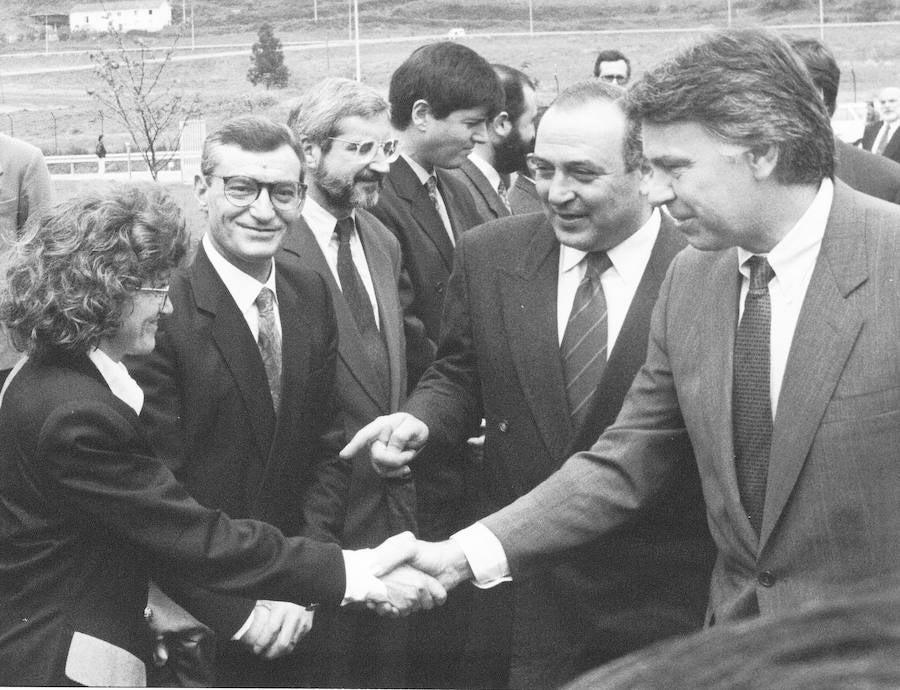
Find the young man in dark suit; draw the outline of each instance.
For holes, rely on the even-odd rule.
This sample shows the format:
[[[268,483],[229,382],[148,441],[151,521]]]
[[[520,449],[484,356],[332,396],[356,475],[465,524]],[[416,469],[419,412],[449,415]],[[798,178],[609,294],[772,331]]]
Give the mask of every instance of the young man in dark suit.
[[[304,152],[307,170],[308,195],[300,218],[293,224],[278,256],[319,273],[329,288],[336,312],[339,338],[336,375],[337,412],[347,439],[374,417],[397,410],[407,391],[406,342],[399,289],[401,268],[399,241],[367,210],[377,202],[383,179],[397,154],[397,141],[392,137],[388,102],[371,88],[350,79],[328,78],[309,88],[293,106],[288,121]],[[326,685],[396,687],[405,684],[405,647],[406,621],[383,620],[366,610],[340,612],[328,632],[329,644],[320,662],[327,666]],[[353,461],[347,506],[341,538],[345,548],[374,547],[388,537],[407,530],[416,532],[416,496],[412,478],[382,478],[365,458]],[[410,340],[424,339],[423,327],[410,328]]]
[[[404,296],[408,325],[424,325],[426,340],[407,344],[408,383],[413,385],[433,360],[439,333],[440,319],[456,242],[463,233],[480,222],[471,196],[464,185],[447,175],[445,170],[459,167],[477,144],[487,141],[486,122],[502,108],[502,90],[490,63],[469,48],[458,43],[441,42],[417,48],[392,75],[389,90],[392,124],[399,133],[400,155],[391,165],[373,214],[400,240],[403,270],[412,289]],[[470,453],[465,445],[436,448],[428,450],[433,462],[423,462],[415,474],[419,535],[443,538],[465,524],[472,514],[466,491]],[[463,590],[454,595],[437,615],[418,620],[412,638],[414,666],[408,683],[414,686],[456,686],[457,659],[463,645],[467,616],[465,601],[469,593]]]
[[[685,243],[665,214],[652,209],[642,189],[640,138],[623,113],[624,90],[596,79],[574,85],[561,94],[542,119],[530,165],[545,212],[499,220],[470,231],[460,242],[448,291],[438,358],[399,413],[385,422],[389,425],[418,423],[432,441],[465,438],[475,420],[486,419],[481,516],[511,503],[553,473],[571,453],[587,449],[616,416],[626,392],[645,356],[651,311],[668,264]],[[680,477],[651,510],[631,527],[585,549],[569,553],[566,562],[531,581],[502,586],[479,597],[495,623],[482,619],[475,641],[472,668],[491,668],[493,675],[473,678],[473,686],[548,687],[559,685],[580,672],[666,636],[700,629],[713,553],[692,455],[687,445],[671,457]],[[589,278],[605,302],[598,323],[578,336],[581,318],[597,305],[580,302],[580,285]],[[570,351],[578,340],[591,351],[589,361]],[[590,265],[594,256],[605,262],[597,282]]]
[[[494,64],[493,68],[503,88],[504,98],[504,108],[487,123],[487,142],[478,143],[459,168],[447,172],[468,187],[481,223],[510,215],[513,211],[511,205],[511,174],[525,167],[525,156],[534,149],[535,121],[538,112],[535,86],[523,72],[507,66]]]

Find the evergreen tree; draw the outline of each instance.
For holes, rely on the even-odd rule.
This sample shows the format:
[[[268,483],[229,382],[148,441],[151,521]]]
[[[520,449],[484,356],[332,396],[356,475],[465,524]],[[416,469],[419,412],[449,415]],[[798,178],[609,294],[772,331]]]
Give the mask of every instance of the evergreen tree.
[[[262,82],[268,90],[273,86],[280,88],[287,86],[289,75],[289,70],[284,64],[284,59],[281,40],[275,37],[271,26],[267,22],[259,28],[257,42],[253,44],[251,51],[251,66],[247,74],[248,79],[254,86]]]

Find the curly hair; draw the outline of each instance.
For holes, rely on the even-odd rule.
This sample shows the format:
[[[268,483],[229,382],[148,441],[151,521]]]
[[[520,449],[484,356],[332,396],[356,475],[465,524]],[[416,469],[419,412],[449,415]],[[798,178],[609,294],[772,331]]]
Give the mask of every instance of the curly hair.
[[[8,269],[0,303],[0,320],[9,328],[15,347],[38,359],[54,351],[86,352],[123,325],[123,311],[131,303],[132,292],[143,284],[164,282],[187,253],[189,239],[181,209],[172,197],[159,187],[119,185],[84,194],[61,204],[43,218],[39,228],[15,247],[13,264]]]

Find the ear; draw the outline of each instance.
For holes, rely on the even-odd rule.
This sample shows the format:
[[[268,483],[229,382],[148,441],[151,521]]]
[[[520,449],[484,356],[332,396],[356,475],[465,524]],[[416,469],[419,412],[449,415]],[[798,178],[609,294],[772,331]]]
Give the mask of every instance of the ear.
[[[423,99],[419,99],[414,102],[411,113],[411,121],[414,126],[423,131],[427,126],[428,117],[431,116],[431,111],[428,102]]]
[[[322,155],[322,151],[320,146],[314,143],[307,137],[301,137],[301,146],[304,156],[306,168],[309,170],[317,168]]]
[[[758,181],[762,181],[770,178],[774,172],[778,162],[780,150],[777,144],[770,144],[768,145],[760,145],[749,150],[745,154],[747,160],[754,177]]]
[[[208,189],[208,184],[205,178],[201,173],[194,176],[194,195],[198,202],[199,209],[204,213],[208,211],[207,195]]]
[[[498,137],[505,139],[511,133],[513,126],[511,119],[506,111],[502,111],[494,117],[490,124],[490,127]]]

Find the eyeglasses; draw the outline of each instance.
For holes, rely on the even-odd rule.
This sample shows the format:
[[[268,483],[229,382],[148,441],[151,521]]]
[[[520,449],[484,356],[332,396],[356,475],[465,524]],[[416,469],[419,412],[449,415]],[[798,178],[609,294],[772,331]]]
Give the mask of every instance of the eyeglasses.
[[[150,293],[154,294],[158,298],[159,309],[162,309],[165,305],[169,292],[169,286],[161,287],[145,287],[141,286],[136,288],[136,291]]]
[[[329,140],[336,141],[347,144],[346,150],[350,152],[356,153],[359,158],[369,161],[373,160],[379,151],[384,155],[388,162],[393,162],[399,156],[398,143],[397,139],[388,140],[381,142],[369,139],[361,141],[351,141],[335,137],[328,137]]]
[[[605,75],[601,75],[598,77],[602,80],[610,83],[615,82],[620,85],[624,84],[628,81],[628,77],[626,75],[612,74]]]
[[[283,181],[267,183],[259,181],[247,176],[223,176],[212,174],[208,177],[217,177],[223,181],[224,189],[224,194],[227,200],[238,207],[249,207],[258,199],[262,189],[266,189],[271,203],[276,210],[292,211],[298,209],[305,198],[307,185],[301,182],[291,182]]]

